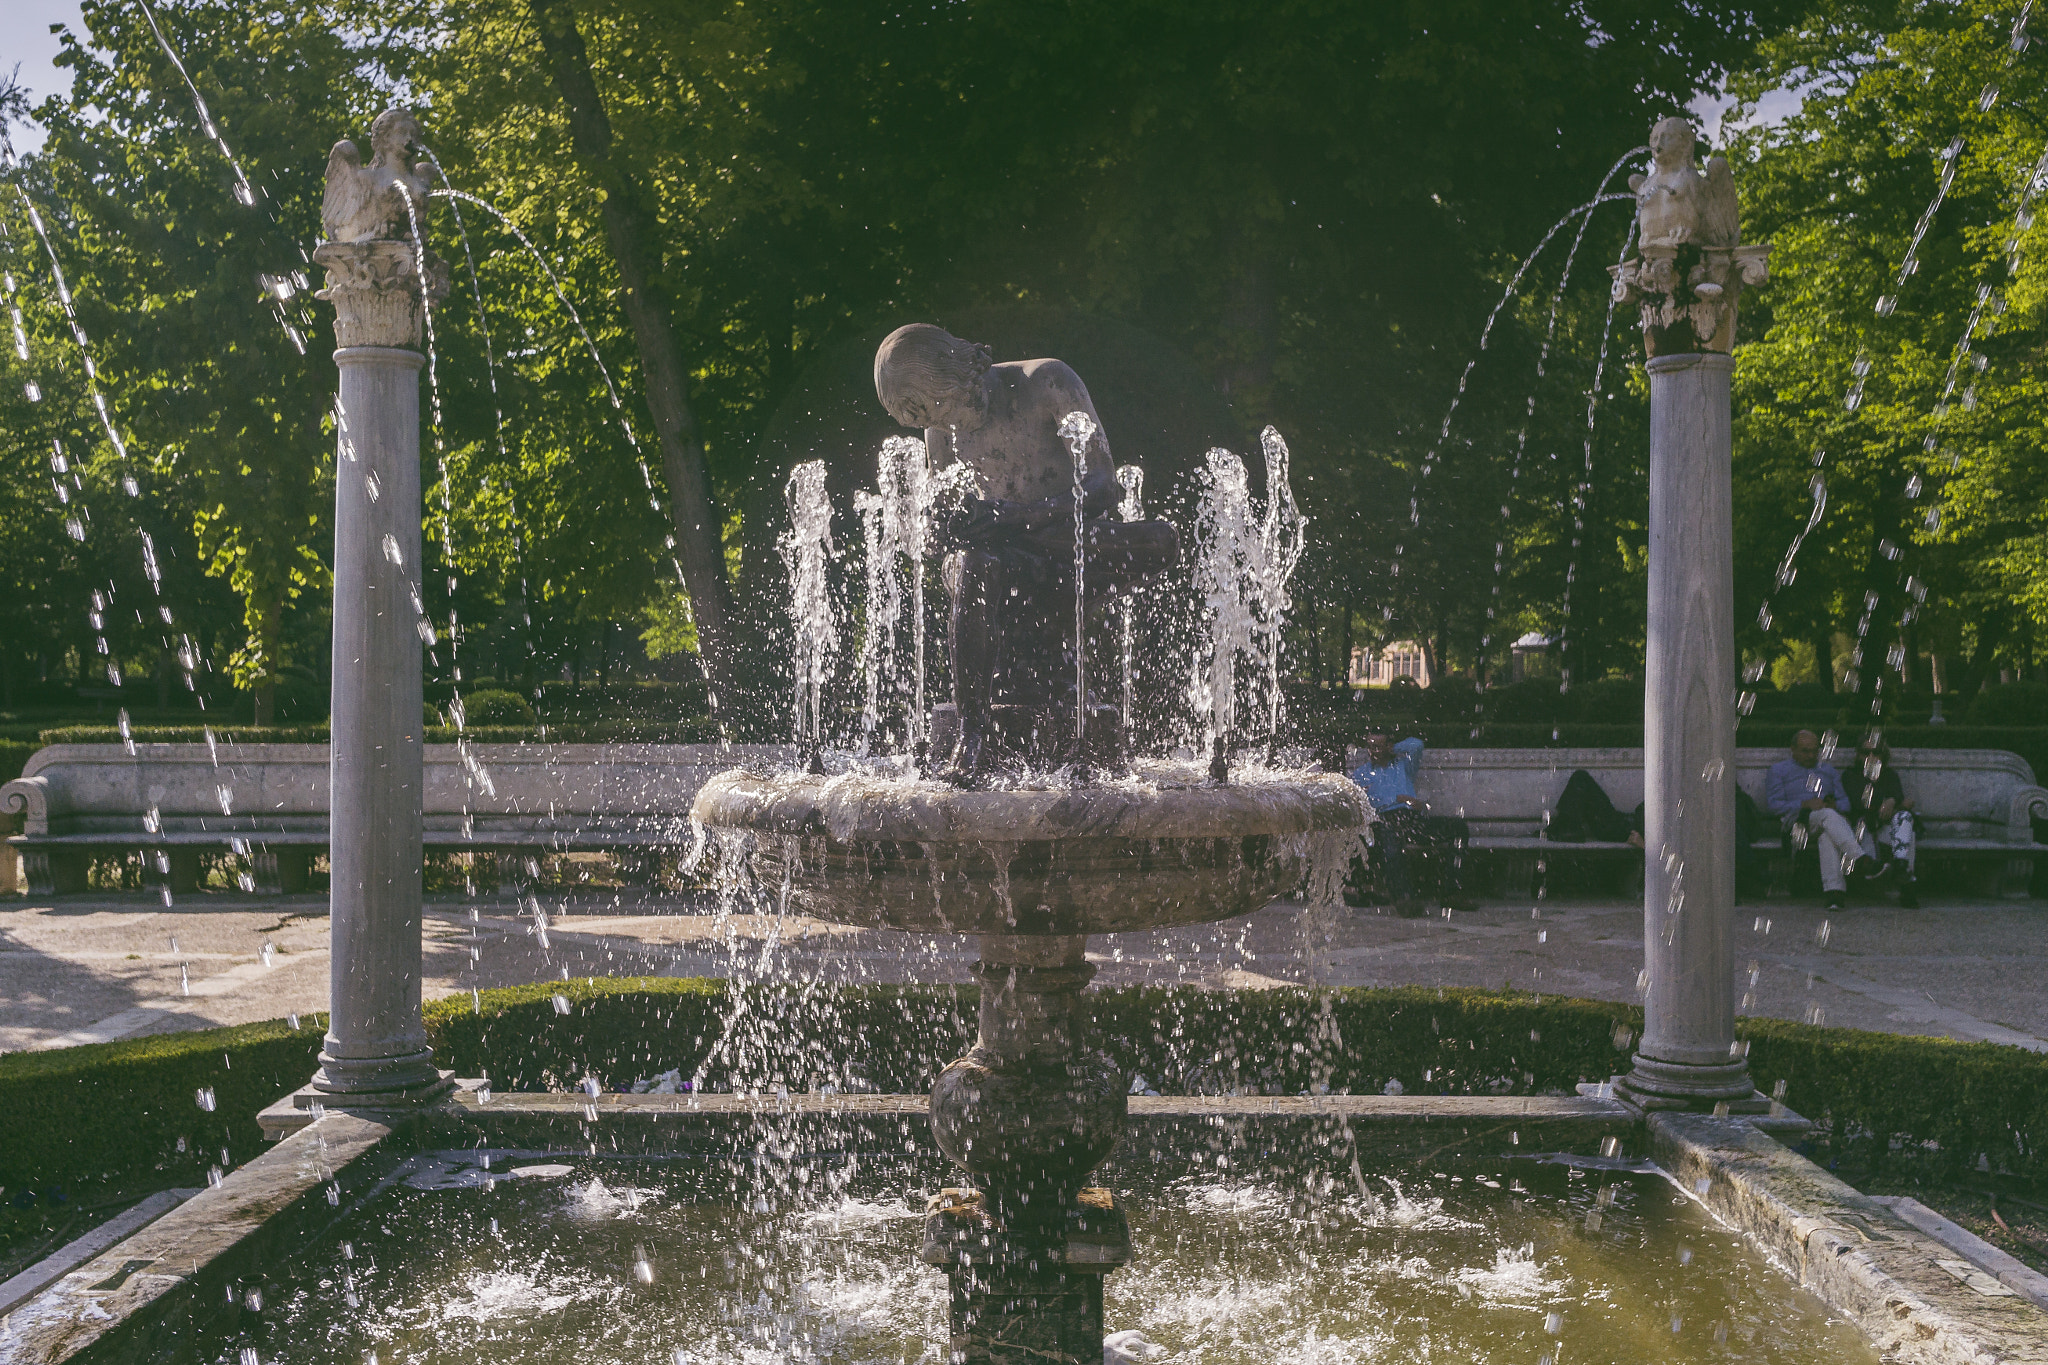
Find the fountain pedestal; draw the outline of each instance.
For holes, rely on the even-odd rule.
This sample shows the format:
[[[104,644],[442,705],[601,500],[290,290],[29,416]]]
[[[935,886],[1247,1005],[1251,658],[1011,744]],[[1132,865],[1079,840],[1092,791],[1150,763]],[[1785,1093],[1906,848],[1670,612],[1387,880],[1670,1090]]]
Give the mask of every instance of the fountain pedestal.
[[[925,1259],[949,1267],[952,1329],[951,1360],[959,1365],[1007,1365],[1011,1362],[1088,1360],[1101,1355],[1103,1276],[1130,1259],[1128,1231],[1109,1191],[1086,1187],[1087,1176],[1113,1150],[1128,1118],[1126,1078],[1105,1055],[1087,1046],[1087,1019],[1081,993],[1096,970],[1085,962],[1085,936],[985,935],[981,939],[979,1027],[975,1048],[945,1069],[931,1093],[933,1135],[945,1153],[977,1178],[976,1191],[943,1191],[928,1214]]]

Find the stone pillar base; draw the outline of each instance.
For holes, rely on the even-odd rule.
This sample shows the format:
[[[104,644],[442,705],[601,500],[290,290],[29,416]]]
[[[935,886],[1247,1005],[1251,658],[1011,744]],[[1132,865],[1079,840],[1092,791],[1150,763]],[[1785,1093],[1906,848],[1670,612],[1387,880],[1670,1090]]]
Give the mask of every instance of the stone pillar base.
[[[1746,1060],[1719,1064],[1701,1065],[1665,1062],[1638,1054],[1634,1058],[1631,1072],[1614,1080],[1615,1095],[1644,1110],[1711,1110],[1724,1103],[1730,1113],[1768,1113],[1772,1107],[1768,1098],[1757,1093],[1748,1073]]]
[[[407,1106],[435,1100],[452,1089],[451,1073],[443,1073],[433,1066],[431,1048],[422,1048],[412,1053],[388,1058],[336,1058],[323,1049],[320,1058],[321,1065],[309,1087],[318,1094],[332,1097],[336,1103],[367,1104],[382,1106]]]
[[[951,1294],[949,1360],[954,1365],[1094,1365],[1102,1356],[1104,1276],[1131,1260],[1129,1229],[1124,1212],[1107,1189],[1087,1188],[1067,1207],[1063,1228],[1006,1230],[993,1223],[979,1190],[945,1189],[928,1203],[922,1260],[948,1268]]]

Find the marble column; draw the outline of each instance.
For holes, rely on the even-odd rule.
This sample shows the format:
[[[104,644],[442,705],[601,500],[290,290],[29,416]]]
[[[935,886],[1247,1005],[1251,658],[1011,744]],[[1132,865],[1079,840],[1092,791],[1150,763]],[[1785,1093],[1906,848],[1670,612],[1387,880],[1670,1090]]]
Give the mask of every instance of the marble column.
[[[1612,267],[1615,301],[1638,304],[1651,392],[1648,597],[1645,672],[1645,1028],[1630,1072],[1617,1088],[1644,1108],[1752,1108],[1759,1104],[1734,1033],[1735,696],[1738,683],[1732,589],[1731,380],[1740,290],[1766,281],[1768,246],[1740,244],[1738,196],[1725,157],[1696,165],[1697,132],[1686,119],[1673,117],[1655,123],[1649,141],[1653,165],[1628,181],[1637,198],[1638,254]]]
[[[1732,595],[1730,381],[1732,357],[1712,352],[1658,356],[1648,360],[1651,394],[1648,596],[1645,707],[1645,1029],[1624,1091],[1650,1107],[1742,1100],[1753,1093],[1745,1059],[1735,1056],[1733,971],[1735,731],[1734,687],[1737,674]]]
[[[317,296],[335,304],[338,368],[330,826],[331,1012],[314,1089],[387,1102],[428,1098],[446,1087],[433,1062],[422,1021],[422,706],[420,404],[421,285],[413,246],[400,241],[323,242],[313,258],[328,269],[328,287]],[[445,293],[445,266],[428,257],[428,290]]]

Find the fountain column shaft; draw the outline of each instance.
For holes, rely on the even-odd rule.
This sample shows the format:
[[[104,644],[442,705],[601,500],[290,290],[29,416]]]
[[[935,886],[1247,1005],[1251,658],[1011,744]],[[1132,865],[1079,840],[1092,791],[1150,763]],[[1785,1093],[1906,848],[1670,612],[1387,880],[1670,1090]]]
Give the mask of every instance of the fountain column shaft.
[[[1724,354],[1682,354],[1650,358],[1651,426],[1645,736],[1645,963],[1649,980],[1644,1037],[1624,1088],[1649,1105],[1691,1104],[1746,1097],[1753,1093],[1745,1062],[1734,1058],[1734,991],[1732,970],[1735,756],[1733,695],[1737,670],[1732,600],[1730,377],[1733,359]]]
[[[422,930],[422,646],[413,594],[421,571],[421,498],[419,464],[419,372],[425,359],[415,350],[384,346],[347,346],[336,352],[344,430],[337,462],[330,807],[331,1013],[316,1088],[341,1093],[410,1091],[438,1083],[421,1018]]]

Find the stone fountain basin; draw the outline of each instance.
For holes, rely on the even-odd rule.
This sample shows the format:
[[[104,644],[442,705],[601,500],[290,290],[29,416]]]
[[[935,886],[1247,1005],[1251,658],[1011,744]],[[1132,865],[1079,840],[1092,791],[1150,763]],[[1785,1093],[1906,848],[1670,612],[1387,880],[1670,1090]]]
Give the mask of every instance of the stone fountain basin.
[[[1131,778],[1093,786],[1036,790],[960,791],[935,782],[853,773],[823,776],[734,770],[707,781],[694,803],[691,817],[721,841],[721,851],[751,852],[752,873],[771,898],[787,893],[787,909],[839,924],[908,930],[1011,935],[1072,935],[1135,931],[1225,919],[1257,910],[1300,886],[1320,843],[1335,851],[1373,818],[1361,789],[1342,775],[1316,772],[1257,772],[1226,785],[1213,784],[1194,765],[1139,764]]]

